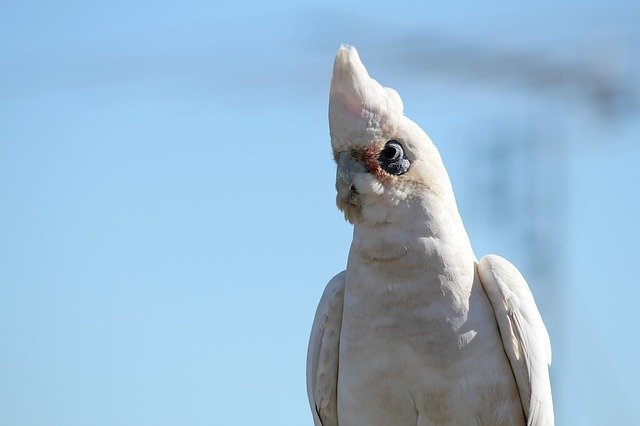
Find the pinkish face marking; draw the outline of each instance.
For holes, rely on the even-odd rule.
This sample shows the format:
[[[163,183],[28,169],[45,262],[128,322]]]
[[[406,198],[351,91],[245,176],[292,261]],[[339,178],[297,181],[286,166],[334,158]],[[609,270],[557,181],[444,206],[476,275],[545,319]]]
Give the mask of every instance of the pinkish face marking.
[[[355,148],[350,150],[351,156],[363,164],[372,175],[381,183],[389,182],[394,177],[382,169],[378,159],[383,148],[374,145],[367,148]],[[333,151],[334,161],[337,162],[341,152]]]

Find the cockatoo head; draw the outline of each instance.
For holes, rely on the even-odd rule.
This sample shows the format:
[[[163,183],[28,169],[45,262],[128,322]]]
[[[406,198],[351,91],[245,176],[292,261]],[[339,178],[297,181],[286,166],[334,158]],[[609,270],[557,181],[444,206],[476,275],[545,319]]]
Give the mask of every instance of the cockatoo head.
[[[391,223],[401,221],[406,217],[407,210],[413,210],[416,206],[423,209],[429,201],[441,197],[448,198],[453,195],[447,175],[437,150],[424,131],[403,114],[403,102],[395,90],[382,86],[370,77],[353,46],[341,45],[335,59],[330,91],[329,118],[331,142],[334,158],[337,164],[336,188],[337,192],[337,205],[350,223]]]

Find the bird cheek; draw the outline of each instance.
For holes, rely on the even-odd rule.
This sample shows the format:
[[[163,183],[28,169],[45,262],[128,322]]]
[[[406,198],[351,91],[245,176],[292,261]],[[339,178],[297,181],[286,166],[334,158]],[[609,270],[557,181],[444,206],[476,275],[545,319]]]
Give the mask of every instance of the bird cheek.
[[[384,188],[382,183],[371,173],[362,173],[354,176],[353,181],[354,186],[360,194],[365,194],[380,195],[384,192]]]
[[[379,183],[383,183],[388,182],[391,176],[382,169],[379,163],[378,159],[382,148],[376,146],[372,146],[364,150],[362,154],[362,161],[365,166],[369,172]]]

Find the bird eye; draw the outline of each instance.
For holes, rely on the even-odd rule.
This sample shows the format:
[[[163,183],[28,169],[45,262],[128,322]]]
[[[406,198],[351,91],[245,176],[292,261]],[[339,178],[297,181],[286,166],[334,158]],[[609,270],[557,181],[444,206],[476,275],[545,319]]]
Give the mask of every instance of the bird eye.
[[[402,157],[404,153],[401,145],[394,141],[389,141],[381,153],[381,158],[387,161],[393,161],[398,159]]]
[[[391,174],[398,176],[406,172],[409,168],[410,164],[409,160],[404,157],[404,151],[400,143],[394,140],[389,140],[380,154],[378,160],[383,170]]]

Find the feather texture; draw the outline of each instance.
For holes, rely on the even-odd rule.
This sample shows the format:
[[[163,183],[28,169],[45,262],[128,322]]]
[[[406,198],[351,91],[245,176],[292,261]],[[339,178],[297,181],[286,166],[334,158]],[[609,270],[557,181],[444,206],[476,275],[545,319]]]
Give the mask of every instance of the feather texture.
[[[551,348],[548,334],[528,285],[518,270],[509,262],[503,258],[493,255],[486,255],[479,261],[478,268],[481,281],[492,305],[500,331],[503,344],[511,365],[517,383],[521,401],[527,420],[527,424],[536,426],[553,425],[554,421],[552,398],[548,368],[551,362]]]
[[[318,426],[337,426],[337,390],[339,342],[342,317],[342,307],[344,295],[344,282],[345,270],[333,278],[326,287],[317,309],[310,338],[307,356],[307,391],[313,412],[314,424]]]
[[[427,134],[404,114],[401,96],[370,77],[353,46],[341,46],[336,56],[330,90],[329,117],[332,147],[337,166],[336,178],[337,206],[355,226],[346,270],[329,281],[318,307],[310,339],[307,366],[307,388],[315,426],[458,425],[551,425],[553,417],[547,365],[551,358],[547,334],[527,285],[514,267],[495,257],[482,258],[479,267],[460,216],[452,187],[439,153]],[[403,161],[402,173],[394,173],[386,161]]]

